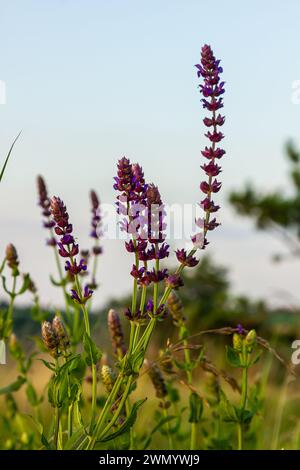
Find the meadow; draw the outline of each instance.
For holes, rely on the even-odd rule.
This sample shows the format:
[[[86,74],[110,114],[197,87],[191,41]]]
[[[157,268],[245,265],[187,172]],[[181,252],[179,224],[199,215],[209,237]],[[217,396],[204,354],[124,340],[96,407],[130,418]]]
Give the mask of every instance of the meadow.
[[[37,282],[24,270],[16,248],[8,239],[0,266],[1,288],[0,338],[8,353],[8,365],[1,365],[0,392],[0,448],[9,450],[185,449],[189,450],[300,449],[299,401],[296,368],[291,362],[292,346],[300,329],[296,312],[272,307],[265,302],[236,297],[231,292],[226,270],[209,257],[210,233],[219,229],[218,213],[221,209],[217,200],[222,185],[220,178],[222,158],[227,157],[223,144],[225,121],[223,113],[225,84],[222,80],[223,68],[209,45],[201,48],[201,60],[196,69],[201,97],[206,144],[201,152],[200,189],[194,188],[201,215],[195,222],[195,231],[191,235],[191,249],[179,248],[175,252],[178,265],[173,269],[167,262],[172,248],[166,234],[166,212],[162,189],[148,181],[141,166],[125,157],[118,160],[114,185],[120,227],[127,237],[123,248],[133,256],[127,274],[132,278],[132,294],[123,300],[112,300],[101,312],[93,308],[93,299],[101,285],[98,270],[103,248],[101,242],[103,234],[100,194],[92,189],[90,193],[90,249],[82,250],[62,195],[50,195],[45,177],[37,175],[37,196],[44,228],[47,234],[46,247],[56,264],[58,276],[49,278],[64,301],[64,308],[47,311],[39,295]],[[232,203],[240,213],[255,218],[260,228],[267,228],[271,222],[284,227],[298,223],[299,153],[289,148],[297,197],[288,203],[275,198],[257,199],[253,191],[232,194]],[[29,291],[33,303],[22,311],[14,302]],[[1,181],[13,152],[15,140],[4,163],[0,176]],[[195,157],[195,171],[199,164],[199,157]]]

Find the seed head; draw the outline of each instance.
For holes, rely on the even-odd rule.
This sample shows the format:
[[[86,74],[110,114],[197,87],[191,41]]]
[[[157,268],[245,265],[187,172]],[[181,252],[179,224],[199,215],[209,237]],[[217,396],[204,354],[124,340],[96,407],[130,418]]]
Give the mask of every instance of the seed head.
[[[52,326],[55,332],[59,342],[60,349],[61,349],[65,350],[69,348],[70,344],[70,339],[68,335],[64,324],[60,317],[56,315],[53,320],[52,322]]]
[[[53,357],[57,357],[58,355],[59,339],[53,326],[51,322],[45,321],[42,324],[42,337],[44,344],[46,348]]]
[[[126,353],[126,349],[122,327],[119,315],[114,309],[110,309],[108,315],[108,327],[115,355],[121,359]]]
[[[146,360],[145,361],[145,365],[149,368],[148,373],[156,393],[157,398],[161,398],[162,399],[166,397],[167,395],[167,390],[165,381],[161,371],[157,365]]]
[[[180,298],[176,292],[176,291],[172,290],[168,298],[167,304],[173,320],[173,322],[176,326],[180,326],[186,322],[186,319],[184,315],[184,309],[183,304]]]

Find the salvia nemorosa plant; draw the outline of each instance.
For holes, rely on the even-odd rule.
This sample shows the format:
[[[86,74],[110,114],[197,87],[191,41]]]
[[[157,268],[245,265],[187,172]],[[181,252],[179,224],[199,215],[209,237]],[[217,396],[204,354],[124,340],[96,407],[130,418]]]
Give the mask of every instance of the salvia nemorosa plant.
[[[248,427],[258,408],[255,393],[249,389],[249,369],[258,361],[255,351],[259,346],[274,352],[265,340],[256,336],[255,330],[248,331],[240,325],[197,333],[231,335],[233,346],[227,346],[227,358],[231,366],[241,369],[241,384],[211,361],[203,347],[195,342],[188,324],[189,320],[180,291],[184,286],[184,270],[198,266],[200,255],[209,243],[209,235],[220,223],[216,215],[220,208],[214,198],[221,188],[219,177],[221,171],[220,160],[225,153],[221,145],[224,136],[221,130],[226,118],[222,115],[224,86],[221,76],[223,71],[210,46],[202,47],[200,63],[196,65],[202,105],[207,114],[203,119],[207,144],[201,152],[201,168],[205,175],[200,182],[201,197],[199,205],[203,215],[195,220],[196,233],[191,234],[191,249],[178,248],[175,253],[178,268],[172,269],[166,264],[172,251],[167,236],[167,215],[163,192],[151,180],[147,181],[141,166],[126,157],[119,159],[113,188],[116,192],[116,206],[121,230],[126,234],[125,249],[133,257],[128,272],[132,280],[132,292],[131,303],[124,306],[123,312],[110,309],[107,318],[107,327],[113,353],[111,359],[103,355],[92,336],[92,316],[90,311],[96,288],[98,259],[102,251],[102,217],[99,197],[93,189],[90,193],[91,215],[89,226],[91,249],[81,250],[66,206],[59,196],[50,197],[44,180],[40,175],[37,180],[39,205],[42,211],[43,225],[48,232],[47,243],[54,251],[60,280],[51,282],[63,289],[66,311],[42,312],[37,290],[30,276],[21,274],[19,257],[14,246],[8,244],[0,271],[4,288],[9,300],[7,308],[0,318],[0,339],[8,340],[10,354],[16,361],[20,374],[16,382],[0,391],[6,395],[7,417],[15,423],[21,420],[14,394],[25,384],[28,401],[34,410],[35,419],[42,424],[41,404],[45,397],[33,385],[29,372],[35,353],[28,358],[13,331],[14,298],[28,290],[32,295],[36,313],[34,319],[41,322],[41,350],[49,356],[41,359],[51,374],[47,389],[49,402],[53,410],[51,424],[47,430],[43,422],[40,440],[44,449],[92,449],[105,446],[111,440],[117,448],[120,438],[128,435],[127,448],[146,448],[157,431],[168,438],[168,448],[181,448],[184,438],[190,449],[204,448],[207,440],[207,448],[230,448],[229,442],[235,442],[238,449],[245,447]],[[147,372],[155,391],[155,417],[157,421],[152,431],[147,429],[142,437],[138,437],[133,427],[140,408],[146,400],[147,393],[143,392],[143,398],[135,402],[133,391],[138,390],[139,378]],[[146,356],[156,327],[168,317],[173,324],[175,338],[166,340],[166,349],[157,352],[157,361],[148,360]],[[6,441],[5,448],[30,448],[38,446],[35,435],[22,429],[20,433]],[[230,402],[220,384],[223,379],[241,397],[236,406]],[[206,411],[204,404],[208,404],[214,424],[211,428],[211,437],[207,437],[208,422],[201,418]],[[199,371],[210,376],[209,397],[205,397],[205,388],[199,380]],[[92,383],[91,392],[86,396],[87,383]],[[223,430],[222,423],[231,423],[231,428]],[[179,399],[181,387],[185,391],[184,400]],[[10,286],[6,273],[10,274]]]

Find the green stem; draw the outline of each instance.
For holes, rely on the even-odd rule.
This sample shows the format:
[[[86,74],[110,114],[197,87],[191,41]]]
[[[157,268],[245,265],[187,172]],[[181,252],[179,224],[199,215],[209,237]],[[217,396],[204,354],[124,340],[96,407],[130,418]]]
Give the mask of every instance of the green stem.
[[[197,450],[197,423],[193,422],[192,424],[191,422],[191,437],[190,450]]]
[[[121,385],[122,385],[123,379],[123,375],[120,373],[115,383],[111,392],[106,401],[101,413],[100,414],[95,427],[93,434],[87,447],[87,449],[92,449],[94,446],[99,433],[102,427],[106,420],[107,416],[111,409],[111,407],[117,395]]]
[[[172,436],[171,430],[170,423],[171,422],[167,421],[167,433],[169,445],[169,450],[172,450],[174,448]],[[165,406],[163,411],[165,418],[168,418],[169,416],[168,410]]]
[[[11,293],[10,297],[10,301],[9,305],[8,312],[7,316],[8,320],[11,320],[12,318],[14,306],[14,303],[16,295],[15,293],[16,287],[16,276],[14,276],[13,279],[13,284]]]
[[[244,366],[242,370],[242,382],[241,405],[241,420],[243,420],[244,414],[244,412],[246,408],[247,403],[248,385],[248,354],[245,348],[245,345],[243,345],[242,357],[242,361]],[[243,450],[244,430],[243,422],[241,421],[238,425],[238,450]]]
[[[123,395],[118,407],[112,418],[100,435],[99,439],[103,438],[111,428],[116,422],[123,408],[128,397],[133,379],[133,376],[130,376],[126,385],[126,387],[123,393]]]

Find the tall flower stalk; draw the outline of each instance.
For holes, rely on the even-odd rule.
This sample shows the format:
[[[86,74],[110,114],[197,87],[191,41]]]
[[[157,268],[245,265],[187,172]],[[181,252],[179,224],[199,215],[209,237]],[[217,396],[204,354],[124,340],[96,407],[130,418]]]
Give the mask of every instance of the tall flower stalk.
[[[48,195],[47,185],[43,177],[40,175],[37,177],[38,205],[42,208],[43,226],[47,231],[48,229],[49,236],[46,240],[46,244],[52,248],[54,253],[55,261],[59,277],[59,284],[61,287],[63,292],[65,303],[66,313],[69,314],[69,307],[68,296],[65,284],[65,277],[61,265],[58,252],[56,248],[56,243],[57,245],[55,234],[54,232],[55,222],[51,217],[50,203],[50,199]]]
[[[213,114],[209,117],[204,118],[204,125],[213,129],[205,134],[211,144],[201,153],[210,162],[201,166],[207,177],[207,181],[200,182],[200,190],[206,195],[199,205],[204,210],[204,217],[196,220],[196,225],[202,230],[192,237],[193,249],[188,253],[184,250],[179,250],[176,254],[180,264],[175,273],[170,275],[165,271],[161,271],[159,266],[160,254],[160,249],[166,253],[168,249],[165,245],[159,246],[164,240],[159,237],[155,240],[149,239],[149,228],[148,217],[145,225],[145,217],[140,207],[134,204],[144,202],[149,212],[149,200],[151,206],[161,206],[160,194],[156,187],[146,185],[141,171],[138,172],[142,179],[141,185],[134,174],[133,167],[125,157],[118,162],[118,173],[113,187],[120,192],[117,204],[119,214],[124,216],[120,226],[129,234],[133,234],[132,239],[126,246],[127,250],[135,253],[135,263],[131,273],[134,278],[134,282],[131,311],[127,310],[126,315],[131,321],[131,331],[129,348],[123,363],[124,369],[119,375],[96,424],[95,435],[89,442],[88,448],[93,448],[97,437],[102,437],[106,434],[121,412],[126,399],[126,394],[129,395],[133,375],[127,377],[125,373],[126,365],[131,364],[138,355],[146,351],[159,316],[157,312],[163,313],[169,296],[173,289],[179,289],[183,284],[181,274],[185,267],[194,267],[198,261],[194,256],[198,249],[203,249],[208,245],[207,232],[215,229],[219,224],[215,218],[211,219],[211,214],[219,210],[212,199],[212,195],[220,190],[221,184],[216,178],[221,169],[217,162],[226,152],[215,145],[225,136],[217,129],[224,124],[225,118],[216,113],[223,105],[221,96],[224,92],[224,82],[220,82],[220,75],[223,71],[215,57],[210,46],[204,45],[201,51],[201,64],[196,65],[198,77],[202,77],[204,82],[199,88],[203,96],[202,102],[203,107]],[[144,288],[154,281],[153,297],[149,302],[150,321],[139,338],[140,325],[135,331],[135,322],[143,317],[141,310],[137,311],[137,287],[141,284]],[[110,423],[105,427],[105,422],[115,399],[121,386],[124,387],[123,397]],[[157,287],[154,283],[164,281],[166,285],[164,293],[159,301]],[[158,222],[159,234],[163,228],[163,211],[158,210]],[[146,259],[146,264],[140,268],[139,243],[142,243],[142,257]],[[148,256],[155,260],[155,266],[151,272],[148,267]],[[146,251],[149,242],[155,241],[150,249]],[[138,362],[137,374],[143,362]],[[144,235],[145,228],[148,236]],[[140,240],[143,234],[144,240]]]
[[[69,216],[66,207],[61,199],[55,196],[51,198],[50,205],[51,214],[55,224],[54,231],[59,238],[58,247],[58,252],[61,257],[65,259],[65,270],[74,278],[74,287],[71,291],[71,298],[75,303],[79,305],[82,311],[84,320],[85,332],[89,339],[91,336],[89,314],[86,305],[89,298],[91,298],[93,291],[91,291],[87,285],[83,288],[80,283],[79,274],[87,270],[87,266],[84,259],[78,261],[77,257],[79,253],[79,247],[74,238],[73,233],[73,227],[69,220]],[[97,375],[96,366],[91,356],[92,378],[92,406],[91,429],[93,426],[96,410],[97,390]]]
[[[93,190],[90,191],[91,211],[92,213],[90,237],[94,240],[94,246],[92,247],[93,261],[91,284],[92,286],[96,286],[96,276],[97,272],[98,262],[99,255],[101,255],[103,251],[102,247],[100,245],[100,239],[102,234],[101,231],[101,226],[102,222],[100,202],[97,193]]]

